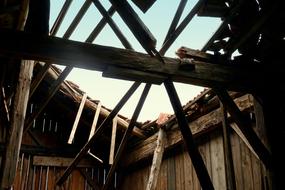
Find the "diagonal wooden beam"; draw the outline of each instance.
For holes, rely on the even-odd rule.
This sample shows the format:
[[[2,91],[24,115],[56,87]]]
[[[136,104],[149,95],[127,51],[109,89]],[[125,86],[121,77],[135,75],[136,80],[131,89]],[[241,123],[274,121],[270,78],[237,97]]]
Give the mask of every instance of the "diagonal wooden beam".
[[[139,17],[130,5],[126,0],[109,0],[116,9],[119,14],[124,21],[132,32],[136,38],[149,55],[155,55],[156,50],[155,49],[156,44],[156,40],[154,36],[152,34],[147,27]]]
[[[109,163],[111,166],[114,162],[114,156],[115,150],[116,140],[117,124],[117,116],[113,119],[112,128],[111,143],[110,150],[109,159]]]
[[[100,136],[103,132],[105,127],[109,125],[112,120],[127,101],[140,85],[142,83],[136,82],[135,82],[126,93],[118,103],[116,106],[101,124],[99,127],[95,132],[91,139],[87,142],[76,156],[75,158],[70,165],[64,172],[61,177],[57,180],[56,184],[58,185],[62,185],[79,162],[89,150],[99,135]]]
[[[188,124],[187,120],[183,112],[183,111],[179,98],[172,81],[168,79],[164,83],[167,92],[174,111],[176,116],[179,127],[186,147],[188,151],[188,153],[191,159],[201,186],[204,189],[210,190],[214,190],[214,188],[206,167],[201,155],[193,139],[193,136]]]
[[[146,84],[140,98],[138,103],[132,116],[131,120],[127,129],[124,134],[123,139],[122,139],[116,154],[114,162],[111,167],[109,171],[104,185],[102,189],[103,190],[108,190],[111,184],[112,180],[114,174],[118,164],[126,145],[127,141],[129,138],[135,126],[137,119],[142,108],[149,91],[151,87],[151,84]]]
[[[127,50],[128,49],[133,49],[131,45],[127,39],[123,34],[117,25],[113,20],[111,17],[100,2],[99,0],[92,0],[92,1],[99,11],[104,18],[105,18],[109,25],[112,29],[118,38]]]
[[[0,29],[0,54],[4,55],[50,62],[88,69],[92,70],[103,71],[109,66],[113,66],[122,70],[127,69],[141,72],[140,74],[134,73],[136,77],[132,77],[137,81],[145,81],[150,75],[150,79],[154,77],[153,73],[165,79],[171,77],[174,82],[180,82],[210,87],[217,86],[223,86],[231,90],[243,91],[247,91],[260,88],[264,88],[263,84],[265,80],[264,75],[270,74],[273,78],[265,79],[276,83],[274,77],[277,77],[277,71],[283,68],[265,68],[251,64],[246,64],[246,67],[238,64],[234,65],[230,64],[214,64],[210,62],[181,60],[177,59],[163,57],[165,64],[161,64],[159,60],[148,55],[128,50],[91,44],[77,42],[69,40],[54,37],[34,35],[23,32]],[[132,80],[131,76],[128,80]]]
[[[262,161],[267,168],[271,168],[271,154],[261,141],[254,131],[252,127],[251,122],[248,118],[244,116],[227,92],[225,89],[215,88],[213,90],[218,96],[220,100],[223,104],[224,106],[230,114],[243,134],[246,138],[255,152]]]
[[[79,170],[82,175],[87,181],[88,184],[95,190],[100,190],[100,187],[96,179],[92,179],[88,173],[83,169],[79,169]]]

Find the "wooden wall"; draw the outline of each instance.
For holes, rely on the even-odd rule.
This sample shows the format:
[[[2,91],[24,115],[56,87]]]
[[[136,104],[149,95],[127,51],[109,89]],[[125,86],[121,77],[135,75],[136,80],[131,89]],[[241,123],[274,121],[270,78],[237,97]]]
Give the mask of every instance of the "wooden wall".
[[[156,190],[200,190],[201,188],[190,159],[187,152],[185,152],[183,145],[177,147],[165,156],[162,164]],[[231,141],[233,153],[234,168],[235,172],[237,189],[244,190],[257,190],[269,189],[270,184],[266,176],[266,172],[263,165],[249,149],[239,136],[234,132],[231,133]],[[205,162],[213,183],[215,189],[220,190],[226,189],[226,182],[224,160],[223,141],[220,129],[198,138],[199,149]],[[129,172],[123,173],[121,177],[122,181],[120,188],[120,190],[129,190],[131,184],[131,189],[142,190],[146,188],[151,162],[147,165],[137,169],[133,169]]]
[[[92,167],[84,168],[79,168],[73,171],[64,184],[60,187],[55,185],[57,179],[61,176],[65,169],[65,167],[51,166],[46,166],[37,164],[33,164],[33,157],[34,156],[22,153],[20,157],[18,165],[16,178],[14,182],[13,189],[16,190],[54,190],[58,189],[65,190],[90,190],[92,189],[79,170],[85,170],[93,180],[98,182],[100,184],[104,184],[104,177],[106,173],[103,168],[90,168]]]

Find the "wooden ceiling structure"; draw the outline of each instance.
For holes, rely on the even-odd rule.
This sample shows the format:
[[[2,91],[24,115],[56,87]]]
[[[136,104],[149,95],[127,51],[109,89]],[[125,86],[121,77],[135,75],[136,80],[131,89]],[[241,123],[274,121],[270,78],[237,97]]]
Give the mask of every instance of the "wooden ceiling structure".
[[[29,130],[32,122],[47,105],[73,67],[102,71],[103,76],[135,81],[131,87],[101,124],[92,137],[82,148],[62,176],[58,179],[57,184],[61,185],[83,157],[130,97],[142,83],[146,83],[143,92],[116,154],[114,162],[110,169],[103,190],[108,189],[113,175],[129,137],[134,128],[139,114],[152,84],[164,84],[169,97],[186,146],[200,182],[203,189],[214,189],[213,185],[201,156],[195,144],[173,82],[180,82],[212,88],[222,103],[224,108],[232,117],[258,156],[265,166],[272,169],[275,189],[283,189],[282,174],[285,168],[284,157],[279,147],[284,144],[284,128],[282,128],[284,110],[284,82],[283,78],[285,71],[283,66],[284,58],[284,44],[285,32],[282,26],[284,22],[284,1],[254,0],[199,0],[193,8],[179,24],[187,0],[181,0],[160,51],[156,49],[156,39],[126,0],[109,0],[112,5],[107,11],[98,0],[86,0],[62,38],[54,37],[58,30],[73,0],[66,0],[52,28],[48,32],[49,0],[39,1],[33,0],[20,2],[16,1],[5,1],[1,7],[0,14],[10,15],[14,20],[9,26],[0,28],[0,56],[10,63],[8,67],[13,67],[14,59],[22,59],[19,76],[19,81],[15,87],[13,112],[9,116],[11,120],[11,135],[7,143],[4,168],[2,168],[1,183],[2,188],[9,188],[13,178],[12,174],[16,164],[21,142],[22,133]],[[181,59],[164,57],[164,54],[195,16],[221,17],[222,23],[200,52],[183,47],[176,52]],[[253,130],[247,117],[243,115],[229,95],[228,90],[250,93],[255,97],[261,116],[257,118],[260,124],[265,125],[270,143],[271,151],[265,147]],[[67,66],[49,90],[48,96],[42,104],[38,113],[29,118],[25,118],[26,107],[29,97],[29,93],[33,93],[53,63]],[[102,19],[87,38],[85,43],[68,40],[71,35],[88,9],[91,5],[95,5],[102,15]],[[122,49],[91,44],[106,24],[111,27],[126,49]],[[111,17],[116,11],[148,54],[135,52],[130,44]],[[33,60],[45,62],[45,65],[30,85],[33,67],[33,61],[24,60]],[[145,13],[157,1],[151,0],[147,1],[133,0]],[[237,50],[241,55],[235,56]],[[6,176],[11,176],[8,181]]]

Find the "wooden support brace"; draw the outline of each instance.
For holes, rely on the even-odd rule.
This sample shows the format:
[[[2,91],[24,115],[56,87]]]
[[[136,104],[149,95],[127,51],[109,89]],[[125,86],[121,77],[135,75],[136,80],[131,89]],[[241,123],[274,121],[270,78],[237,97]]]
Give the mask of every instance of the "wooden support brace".
[[[261,141],[254,131],[251,125],[251,121],[246,117],[245,117],[234,102],[225,89],[219,89],[215,88],[214,91],[218,96],[220,100],[223,104],[224,106],[233,118],[240,130],[246,138],[256,154],[257,154],[259,158],[264,164],[267,168],[271,168],[271,154],[265,146]]]
[[[117,123],[117,115],[113,120],[112,130],[111,143],[110,149],[109,160],[109,164],[112,165],[114,161],[114,157],[115,147],[116,139]]]
[[[169,97],[176,116],[179,127],[185,144],[191,159],[201,186],[204,189],[210,190],[214,190],[214,188],[206,167],[201,155],[198,150],[197,146],[194,142],[192,133],[188,125],[188,123],[185,116],[178,96],[173,83],[170,79],[169,79],[164,82],[164,84]]]
[[[7,145],[6,149],[5,154],[2,158],[1,183],[1,189],[6,189],[11,188],[16,175],[16,171],[20,149],[20,145],[21,145],[25,119],[29,94],[31,80],[33,68],[33,64],[26,60],[23,60],[20,65],[20,70],[18,82],[16,87],[16,91],[11,112],[11,119],[10,136]]]
[[[84,93],[84,94],[81,101],[76,117],[71,131],[68,141],[68,144],[72,144],[72,143],[74,139],[75,133],[80,119],[82,112],[84,108],[85,103],[87,98],[87,93]]]
[[[158,133],[157,144],[156,149],[155,147],[154,154],[152,164],[148,181],[147,185],[146,190],[154,190],[156,189],[156,185],[158,178],[163,156],[165,148],[166,140],[166,134],[164,130],[165,129],[160,128]]]
[[[91,129],[88,140],[90,140],[94,134],[96,130],[96,128],[98,121],[102,105],[101,102],[98,102],[96,110],[92,124]]]

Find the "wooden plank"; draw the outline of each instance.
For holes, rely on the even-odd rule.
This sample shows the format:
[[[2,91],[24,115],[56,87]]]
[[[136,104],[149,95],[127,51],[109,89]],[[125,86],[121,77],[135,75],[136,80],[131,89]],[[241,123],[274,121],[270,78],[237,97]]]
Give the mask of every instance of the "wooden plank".
[[[33,159],[33,165],[36,166],[47,166],[64,167],[68,167],[71,162],[74,159],[65,157],[60,157],[42,156],[34,156]],[[92,160],[86,159],[82,159],[77,166],[78,167],[85,167],[87,168],[96,166],[96,163],[92,162]]]
[[[164,130],[160,128],[158,133],[157,144],[155,149],[152,163],[151,168],[147,185],[146,190],[152,190],[156,189],[156,182],[157,184],[159,174],[163,156],[165,143],[166,141],[166,134]]]
[[[163,57],[165,64],[162,65],[160,61],[145,54],[123,49],[101,46],[88,43],[84,43],[67,40],[49,36],[43,36],[33,35],[23,32],[0,29],[0,53],[7,56],[24,57],[36,60],[45,61],[93,70],[104,71],[107,66],[115,66],[123,68],[138,70],[146,74],[151,73],[155,73],[160,75],[165,78],[170,77],[176,82],[180,82],[199,85],[200,86],[223,86],[226,88],[238,90],[250,90],[253,86],[256,88],[262,88],[265,80],[263,76],[268,72],[272,76],[276,76],[273,69],[251,66],[243,67],[239,65],[225,64],[221,65],[198,61],[192,61],[190,70],[185,69],[185,65],[190,65],[183,60]],[[141,76],[137,76],[142,81],[146,80]],[[195,68],[193,71],[193,64]]]
[[[92,124],[91,129],[88,140],[90,140],[94,134],[96,129],[97,124],[101,110],[102,105],[101,102],[98,102],[96,110]]]
[[[112,129],[111,144],[110,149],[109,160],[109,164],[112,165],[114,161],[114,156],[115,150],[116,140],[117,124],[117,115],[113,120]]]
[[[84,108],[87,97],[87,93],[84,93],[84,94],[81,101],[76,117],[73,125],[72,128],[68,141],[68,144],[72,144],[72,143],[74,139],[75,133],[77,129],[78,124],[83,110]]]
[[[251,157],[251,152],[245,144],[246,143],[241,142],[241,160],[240,160],[242,168],[242,175],[244,183],[244,189],[254,189],[255,187],[253,185],[253,176],[252,172]]]
[[[1,173],[2,173],[1,182],[1,188],[7,189],[12,187],[16,174],[17,163],[20,152],[20,145],[22,141],[22,136],[24,127],[24,123],[25,119],[29,94],[31,80],[33,68],[33,64],[32,64],[27,60],[23,60],[20,65],[20,70],[19,77],[16,88],[14,99],[12,106],[11,120],[10,131],[10,135],[8,140],[5,154],[2,158],[2,165],[3,167]]]
[[[235,133],[233,132],[231,136],[231,141],[233,153],[233,159],[236,183],[236,188],[239,189],[244,189],[244,184],[242,174],[243,176],[243,172],[241,166],[241,155],[240,140],[239,136]]]
[[[211,137],[210,141],[211,155],[214,155],[211,157],[212,173],[212,179],[215,189],[226,189],[225,167],[224,161],[224,157],[223,146],[222,137],[217,134],[217,132],[215,133],[210,135]]]
[[[224,89],[213,89],[227,110],[233,118],[240,130],[246,138],[256,154],[257,154],[260,160],[262,160],[265,165],[269,168],[271,167],[271,154],[261,141],[252,128],[251,121],[242,114],[242,113],[229,95],[227,91]]]

